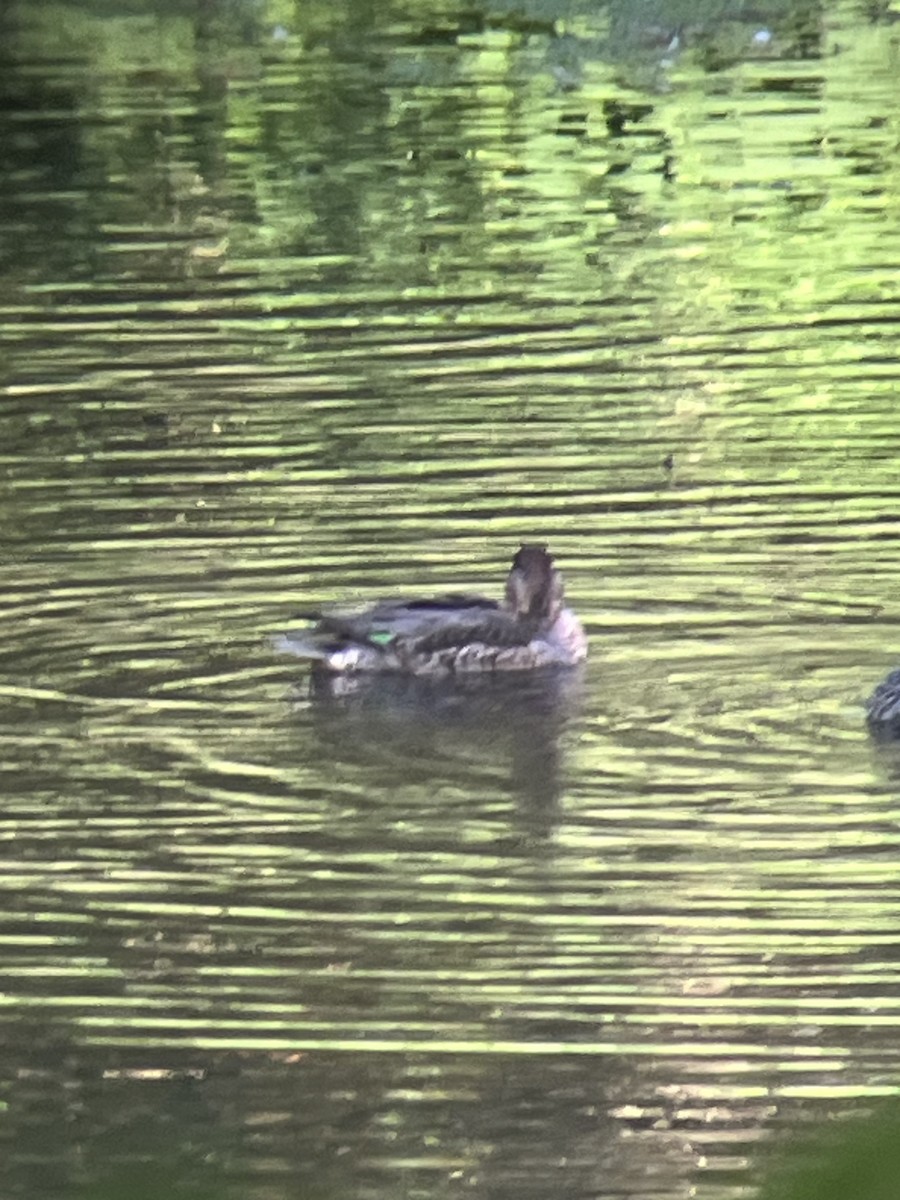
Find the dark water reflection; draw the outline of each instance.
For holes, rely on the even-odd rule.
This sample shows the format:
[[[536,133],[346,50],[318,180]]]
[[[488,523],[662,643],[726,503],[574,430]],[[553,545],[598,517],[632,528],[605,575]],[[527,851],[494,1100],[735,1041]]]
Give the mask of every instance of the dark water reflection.
[[[173,11],[16,4],[3,7],[0,133],[0,560],[4,637],[0,650],[0,1195],[31,1200],[113,1196],[530,1196],[737,1197],[757,1183],[769,1135],[857,1109],[898,1087],[898,758],[865,735],[860,700],[899,652],[896,452],[898,199],[896,89],[900,28],[879,6],[771,4],[749,23],[738,8],[715,21],[615,4],[564,16],[524,5],[508,15],[400,7],[195,5]],[[272,652],[270,638],[301,608],[395,591],[500,590],[512,548],[532,538],[551,544],[593,648],[583,674],[445,685],[397,680],[323,693]]]
[[[298,711],[310,708],[310,735],[298,748],[300,758],[324,754],[334,763],[353,762],[388,789],[415,781],[432,793],[443,783],[471,802],[485,786],[507,790],[526,826],[546,837],[553,829],[564,784],[563,755],[567,729],[574,725],[585,697],[584,670],[540,671],[522,675],[441,679],[389,677],[332,677],[316,674],[298,690]]]
[[[641,1075],[624,1077],[617,1061],[589,1069],[572,1059],[471,1055],[435,1061],[412,1056],[286,1055],[205,1055],[203,1068],[191,1066],[195,1056],[183,1055],[171,1070],[136,1068],[120,1056],[110,1058],[99,1080],[75,1054],[45,1069],[31,1065],[19,1089],[32,1117],[13,1173],[16,1190],[30,1195],[70,1187],[73,1176],[91,1180],[94,1189],[64,1194],[211,1196],[264,1196],[276,1194],[381,1196],[400,1175],[408,1194],[445,1194],[464,1187],[502,1196],[545,1197],[548,1178],[559,1174],[573,1194],[605,1194],[613,1171],[621,1187],[645,1187],[648,1174],[656,1181],[654,1194],[679,1194],[673,1182],[716,1135],[708,1130],[693,1144],[698,1113],[685,1113],[683,1123],[661,1134],[651,1128],[666,1121],[669,1106],[663,1101],[631,1125],[623,1144],[618,1113],[608,1111],[611,1097],[625,1088],[641,1090]],[[747,1105],[743,1117],[758,1120],[765,1110]],[[744,1150],[750,1138],[737,1137],[737,1149]],[[141,1159],[128,1151],[139,1144]]]

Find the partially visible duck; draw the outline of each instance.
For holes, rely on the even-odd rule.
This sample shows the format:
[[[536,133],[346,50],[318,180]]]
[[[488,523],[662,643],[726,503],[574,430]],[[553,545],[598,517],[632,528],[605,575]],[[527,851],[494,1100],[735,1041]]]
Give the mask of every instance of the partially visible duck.
[[[886,736],[900,736],[900,669],[895,669],[876,687],[866,704],[867,720],[873,732]]]
[[[279,648],[312,661],[315,669],[333,672],[398,672],[419,675],[459,672],[509,671],[573,666],[587,658],[587,640],[579,619],[564,604],[563,581],[545,545],[522,545],[513,559],[502,601],[498,602],[478,595],[453,593],[431,598],[384,600],[360,611],[336,610],[303,614],[316,623],[307,629],[285,634],[276,642]]]

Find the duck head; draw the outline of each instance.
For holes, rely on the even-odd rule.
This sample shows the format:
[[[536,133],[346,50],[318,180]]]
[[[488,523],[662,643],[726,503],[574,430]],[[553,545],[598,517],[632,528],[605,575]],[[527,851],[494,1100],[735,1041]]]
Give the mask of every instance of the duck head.
[[[564,596],[562,578],[545,546],[540,544],[527,544],[521,546],[514,558],[506,584],[504,608],[518,619],[538,625],[552,625],[562,610]]]

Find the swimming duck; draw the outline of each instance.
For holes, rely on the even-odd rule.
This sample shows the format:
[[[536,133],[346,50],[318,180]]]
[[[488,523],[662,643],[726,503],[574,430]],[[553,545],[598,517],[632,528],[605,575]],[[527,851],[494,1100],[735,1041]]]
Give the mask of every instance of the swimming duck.
[[[900,736],[900,669],[895,669],[876,687],[866,704],[867,720],[873,732],[891,737]]]
[[[587,639],[578,618],[564,604],[563,581],[545,545],[526,544],[516,552],[506,583],[504,598],[498,602],[478,595],[453,593],[435,597],[380,601],[362,611],[334,611],[303,614],[315,623],[311,628],[283,635],[277,642],[278,648],[312,661],[315,669],[333,672],[398,672],[419,675],[459,672],[485,672],[573,666],[587,658]]]

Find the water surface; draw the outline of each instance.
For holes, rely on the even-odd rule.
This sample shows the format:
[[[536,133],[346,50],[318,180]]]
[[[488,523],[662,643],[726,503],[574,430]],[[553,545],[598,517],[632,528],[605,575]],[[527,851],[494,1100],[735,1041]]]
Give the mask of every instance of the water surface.
[[[627,8],[513,15],[402,7],[128,9],[12,4],[6,21],[0,238],[3,788],[0,883],[2,1195],[33,1200],[129,1195],[279,1199],[286,1196],[739,1197],[758,1183],[769,1136],[859,1109],[897,1088],[900,758],[866,737],[860,702],[899,652],[896,458],[899,26],[870,7],[785,5],[687,27],[674,11],[640,23]],[[269,640],[304,607],[402,590],[499,590],[521,540],[549,542],[592,640],[587,669],[543,687],[406,685],[321,696]]]

